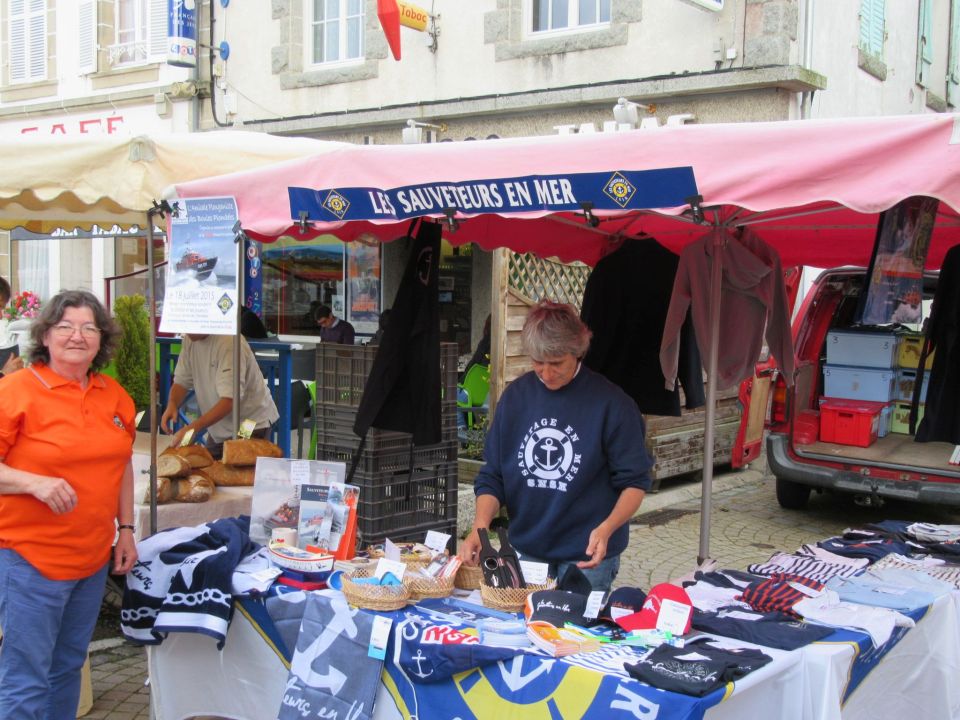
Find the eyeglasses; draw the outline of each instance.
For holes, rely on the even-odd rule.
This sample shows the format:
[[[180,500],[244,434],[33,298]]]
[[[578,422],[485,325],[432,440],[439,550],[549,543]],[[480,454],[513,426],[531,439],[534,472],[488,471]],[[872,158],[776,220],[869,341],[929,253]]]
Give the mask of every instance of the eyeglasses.
[[[51,330],[56,336],[67,338],[72,336],[78,330],[82,337],[88,339],[98,338],[102,332],[95,324],[89,323],[78,326],[73,325],[67,322],[62,322],[53,326]]]

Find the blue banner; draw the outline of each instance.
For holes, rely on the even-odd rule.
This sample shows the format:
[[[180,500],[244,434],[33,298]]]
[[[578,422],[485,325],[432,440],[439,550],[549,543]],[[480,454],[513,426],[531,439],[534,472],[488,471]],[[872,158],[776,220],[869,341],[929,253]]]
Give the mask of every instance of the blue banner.
[[[317,190],[298,187],[288,187],[292,219],[299,222],[305,213],[308,221],[328,222],[357,220],[401,220],[433,214],[443,214],[451,210],[467,214],[582,211],[585,203],[590,203],[590,210],[626,210],[676,207],[686,204],[688,198],[698,193],[692,166],[638,171],[620,171],[482,179],[451,183],[441,182],[412,185],[389,189],[348,187]]]
[[[197,63],[197,37],[196,4],[195,0],[168,0],[167,64],[176,66],[194,68]]]

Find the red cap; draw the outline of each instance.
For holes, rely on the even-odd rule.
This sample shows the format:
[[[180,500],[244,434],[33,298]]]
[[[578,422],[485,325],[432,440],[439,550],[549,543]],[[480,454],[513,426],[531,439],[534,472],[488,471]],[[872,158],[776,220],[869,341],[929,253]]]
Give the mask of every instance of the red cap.
[[[656,629],[665,605],[672,610],[677,610],[682,618],[682,613],[686,613],[685,621],[682,623],[683,631],[674,634],[685,634],[691,630],[693,603],[684,589],[678,586],[664,583],[654,586],[647,595],[640,611],[635,613],[619,617],[616,621],[621,627],[627,630]]]

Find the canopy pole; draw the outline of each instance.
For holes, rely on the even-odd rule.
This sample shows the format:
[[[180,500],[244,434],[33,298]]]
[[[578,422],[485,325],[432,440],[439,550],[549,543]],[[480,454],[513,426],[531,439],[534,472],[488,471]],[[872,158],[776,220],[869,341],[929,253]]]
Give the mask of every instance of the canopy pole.
[[[242,313],[242,309],[244,302],[244,261],[245,257],[244,236],[237,222],[235,240],[237,247],[237,286],[238,290],[237,299],[235,332],[233,340],[233,393],[232,414],[233,438],[237,437],[240,426],[240,391],[241,379],[240,375],[241,361],[241,336],[240,332]]]
[[[712,488],[714,464],[715,405],[716,401],[720,311],[722,283],[722,249],[725,239],[723,233],[715,229],[711,242],[710,317],[710,343],[707,368],[707,384],[704,437],[704,459],[701,500],[700,534],[698,560],[700,566],[709,559],[712,504]]]
[[[154,236],[153,231],[155,215],[163,216],[163,210],[158,205],[147,211],[147,265],[149,269],[147,281],[148,285],[148,307],[150,338],[148,355],[151,381],[149,385],[149,404],[150,450],[149,481],[150,515],[149,519],[150,535],[157,533],[157,454],[158,443],[157,402],[157,388],[154,376],[157,367],[156,350],[156,292],[154,256]]]

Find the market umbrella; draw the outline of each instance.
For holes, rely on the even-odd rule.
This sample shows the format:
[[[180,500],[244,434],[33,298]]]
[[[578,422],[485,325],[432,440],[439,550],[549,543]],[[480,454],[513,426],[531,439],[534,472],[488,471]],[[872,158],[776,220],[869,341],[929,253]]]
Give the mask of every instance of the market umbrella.
[[[268,243],[282,234],[305,239],[328,232],[346,241],[371,236],[386,241],[402,235],[401,226],[414,216],[445,219],[447,239],[454,244],[475,243],[486,250],[499,247],[593,264],[627,237],[646,233],[676,251],[706,233],[704,225],[751,228],[778,252],[784,265],[866,265],[872,251],[879,214],[909,196],[924,195],[940,199],[940,209],[926,264],[937,268],[947,249],[960,241],[960,122],[957,115],[927,114],[910,116],[682,126],[621,132],[417,145],[345,146],[321,158],[306,158],[252,171],[176,184],[167,193],[178,197],[236,196],[242,225],[250,236]],[[708,555],[715,362],[708,366],[701,557]],[[682,193],[680,175],[691,170],[701,204]]]

